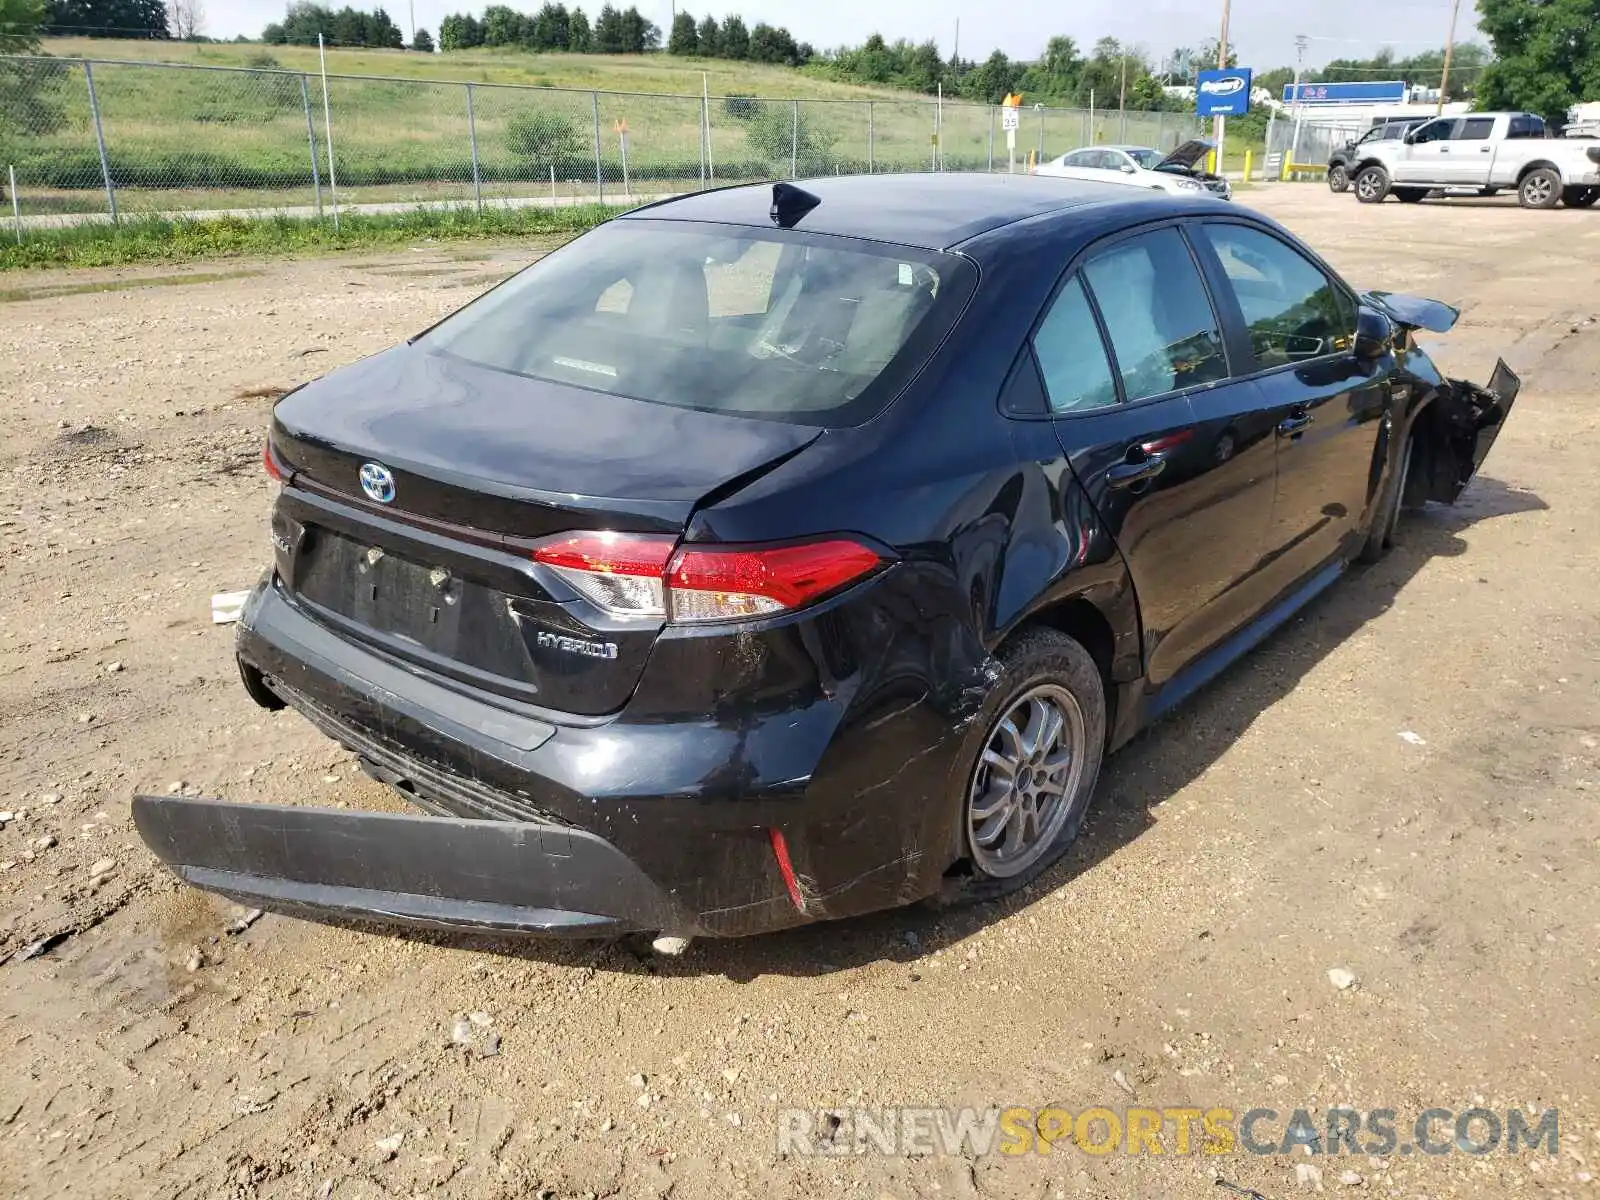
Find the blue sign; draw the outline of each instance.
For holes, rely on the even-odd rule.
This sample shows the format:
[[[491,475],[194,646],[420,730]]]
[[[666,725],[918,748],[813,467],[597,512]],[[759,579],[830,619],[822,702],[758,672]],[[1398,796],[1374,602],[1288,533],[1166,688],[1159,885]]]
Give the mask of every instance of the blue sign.
[[[1403,103],[1408,95],[1405,81],[1363,81],[1336,83],[1303,83],[1299,85],[1300,101],[1306,104],[1364,104]],[[1290,84],[1284,86],[1283,102],[1290,105],[1296,101],[1296,85]]]
[[[1248,112],[1250,99],[1252,72],[1249,68],[1201,70],[1197,75],[1196,92],[1197,114],[1201,116],[1240,116]]]

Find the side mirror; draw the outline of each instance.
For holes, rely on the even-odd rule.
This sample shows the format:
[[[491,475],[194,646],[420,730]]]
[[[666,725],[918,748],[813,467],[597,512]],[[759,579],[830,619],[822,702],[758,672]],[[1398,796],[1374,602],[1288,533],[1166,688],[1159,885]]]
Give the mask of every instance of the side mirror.
[[[1136,172],[1136,168],[1131,164],[1127,163],[1123,163],[1120,168],[1121,171],[1126,174],[1133,174]]]
[[[1415,130],[1412,130],[1405,133],[1402,138],[1403,143],[1409,145],[1415,143]]]
[[[1358,311],[1353,347],[1353,352],[1356,358],[1363,361],[1371,361],[1382,357],[1393,349],[1394,325],[1387,316],[1371,308],[1361,307]]]

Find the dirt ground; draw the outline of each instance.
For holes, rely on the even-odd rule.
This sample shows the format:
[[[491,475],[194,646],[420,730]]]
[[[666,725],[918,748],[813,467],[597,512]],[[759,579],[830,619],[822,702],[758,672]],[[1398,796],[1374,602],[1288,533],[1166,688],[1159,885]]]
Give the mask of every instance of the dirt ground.
[[[1392,1197],[1595,1195],[1600,1162],[1600,538],[1600,404],[1600,215],[1482,203],[1365,206],[1306,186],[1240,193],[1318,245],[1353,282],[1449,299],[1466,315],[1435,348],[1447,371],[1483,379],[1502,352],[1526,380],[1511,422],[1461,505],[1412,516],[1388,560],[1353,574],[1191,704],[1111,760],[1081,845],[1034,890],[1005,906],[950,914],[914,910],[736,943],[698,943],[679,961],[615,946],[407,939],[268,916],[234,935],[235,908],[178,885],[139,844],[128,810],[137,789],[392,808],[395,802],[295,714],[258,711],[236,681],[229,629],[210,624],[210,594],[250,586],[268,557],[269,486],[258,461],[271,394],[411,334],[526,260],[527,248],[464,252],[427,245],[387,257],[0,279],[0,379],[9,416],[0,443],[0,810],[11,814],[0,833],[0,1195],[20,1197],[817,1197],[1219,1197],[1216,1176],[1266,1197],[1355,1187]],[[780,1107],[1129,1105],[1278,1110],[1259,1137],[1275,1141],[1292,1109],[1397,1109],[1402,1128],[1423,1108],[1559,1109],[1559,1154],[1094,1155],[1062,1143],[1051,1154],[779,1156],[774,1129]],[[450,1043],[464,1013],[486,1014],[500,1052],[487,1058]]]

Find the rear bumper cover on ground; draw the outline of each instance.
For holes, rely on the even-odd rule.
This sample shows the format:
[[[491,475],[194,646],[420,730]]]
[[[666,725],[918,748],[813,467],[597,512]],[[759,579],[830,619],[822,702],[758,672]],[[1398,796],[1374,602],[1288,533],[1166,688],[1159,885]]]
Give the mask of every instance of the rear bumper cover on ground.
[[[155,854],[186,882],[258,906],[301,914],[387,922],[416,927],[588,937],[631,931],[698,932],[634,863],[603,839],[581,830],[519,822],[446,818],[173,797],[135,796],[132,811],[139,834]]]

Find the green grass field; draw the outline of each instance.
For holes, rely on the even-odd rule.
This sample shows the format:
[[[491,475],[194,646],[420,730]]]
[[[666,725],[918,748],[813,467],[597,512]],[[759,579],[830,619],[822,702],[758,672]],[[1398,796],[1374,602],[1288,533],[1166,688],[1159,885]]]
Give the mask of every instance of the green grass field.
[[[926,170],[933,165],[939,108],[931,97],[843,85],[784,68],[657,55],[612,57],[487,51],[435,56],[396,51],[330,50],[328,101],[340,204],[391,201],[426,203],[541,196],[617,199],[717,182],[852,172]],[[123,213],[311,205],[316,185],[329,200],[327,119],[315,48],[58,39],[45,44],[54,57],[95,56],[93,75],[109,166]],[[83,69],[73,62],[33,67],[19,116],[0,125],[0,165],[15,163],[24,214],[105,211],[103,179]],[[1097,139],[1170,146],[1192,134],[1194,122],[1178,115],[1135,113],[1100,113],[1092,130],[1086,113],[1029,110],[1022,115],[1017,162],[1042,145],[1048,157]],[[1006,152],[996,112],[984,106],[945,104],[938,157],[945,169],[1004,169]],[[710,164],[704,167],[701,148],[701,71],[710,79]],[[281,71],[197,70],[159,67],[158,60],[204,67],[260,66],[269,53]],[[751,94],[770,98],[760,105],[729,98]],[[629,138],[626,164],[620,140],[624,124]]]
[[[96,222],[34,232],[19,244],[0,239],[0,271],[61,267],[97,267],[241,257],[274,257],[376,249],[425,241],[516,240],[520,246],[553,247],[617,214],[619,208],[588,205],[551,210],[539,208],[487,209],[481,213],[459,209],[421,209],[395,214],[344,214],[337,230],[331,221],[279,216],[245,219],[230,216],[171,220],[156,216],[134,217],[118,225]]]

